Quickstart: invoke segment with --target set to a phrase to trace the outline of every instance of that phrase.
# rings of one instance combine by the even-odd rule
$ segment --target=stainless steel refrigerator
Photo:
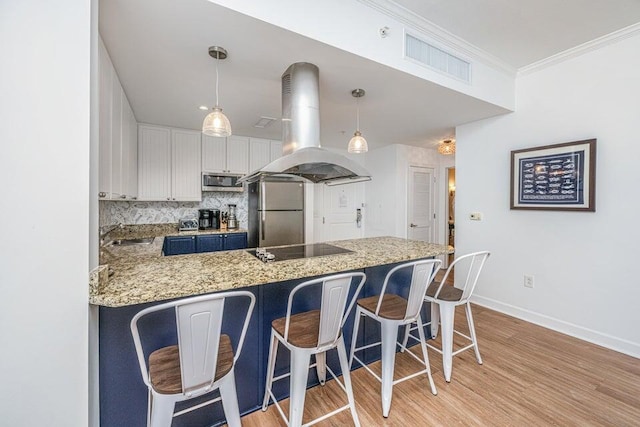
[[[281,181],[262,181],[249,184],[248,221],[248,247],[266,247],[304,243],[304,186],[303,182]]]

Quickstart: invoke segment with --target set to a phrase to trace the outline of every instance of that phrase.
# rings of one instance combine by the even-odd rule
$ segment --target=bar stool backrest
[[[284,338],[287,342],[291,314],[291,310],[296,293],[302,289],[315,284],[322,283],[322,291],[320,313],[320,320],[318,342],[317,348],[332,348],[340,336],[342,328],[357,298],[364,283],[366,276],[364,273],[354,272],[323,277],[304,282],[296,286],[290,293],[288,303]],[[353,277],[359,277],[360,281],[347,307],[347,303]]]
[[[225,302],[227,298],[240,297],[248,297],[250,301],[242,331],[234,356],[234,365],[242,348],[248,325],[255,303],[255,296],[249,291],[233,291],[215,294],[204,295],[153,306],[141,311],[134,316],[131,323],[131,328],[144,382],[149,386],[148,379],[148,372],[137,325],[138,320],[145,315],[159,311],[174,308],[175,312],[179,355],[182,380],[182,392],[186,395],[195,395],[209,390],[214,381],[218,359],[218,349],[221,333]]]
[[[218,344],[220,339],[223,313],[224,309],[224,298],[219,298],[175,306],[182,381],[182,388],[185,393],[212,383],[216,372],[218,353]]]
[[[490,251],[480,251],[461,256],[455,259],[449,266],[434,297],[437,299],[440,291],[442,287],[447,280],[449,275],[455,267],[455,277],[454,286],[463,291],[459,302],[465,302],[470,298],[477,284],[479,276],[487,259],[490,255]]]
[[[415,320],[422,307],[425,294],[428,287],[439,270],[442,262],[437,259],[429,259],[427,260],[422,260],[405,263],[395,267],[388,272],[386,276],[382,287],[375,314],[378,315],[381,307],[386,290],[389,281],[397,271],[409,268],[412,269],[409,287],[409,294],[407,298],[407,305],[404,320]]]

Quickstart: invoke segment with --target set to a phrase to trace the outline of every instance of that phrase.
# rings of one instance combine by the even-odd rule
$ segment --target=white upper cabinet
[[[224,172],[226,169],[227,145],[226,138],[222,137],[214,137],[202,134],[202,170],[205,172]]]
[[[123,123],[122,114],[122,89],[116,71],[112,70],[111,117],[111,150],[112,154],[111,159],[111,168],[112,172],[111,177],[111,187],[112,199],[122,198],[126,198],[126,194],[123,192],[122,183],[123,185],[122,172],[122,156],[122,121]]]
[[[138,193],[138,149],[137,134],[138,136],[137,122],[129,103],[126,99],[123,91],[123,130],[122,134],[123,148],[123,187],[125,194],[133,200],[137,199]]]
[[[138,189],[137,180],[137,122],[102,40],[100,38],[99,47],[99,86],[98,90],[99,102],[99,198],[106,200],[130,200],[136,198]]]
[[[282,142],[280,141],[270,140],[258,138],[250,138],[250,151],[249,155],[250,163],[250,173],[261,168],[271,162],[281,157],[282,157]]]
[[[252,172],[261,168],[269,163],[270,163],[271,148],[270,147],[270,141],[265,139],[254,138],[250,138],[250,148],[249,157],[250,161],[249,170]]]
[[[99,48],[99,87],[98,91],[99,95],[99,194],[101,199],[110,198],[111,194],[111,166],[112,162],[111,158],[112,154],[111,149],[111,119],[112,67],[106,49],[100,39]]]
[[[139,187],[138,196],[140,200],[171,200],[171,163],[170,159],[171,155],[171,133],[170,129],[161,127],[144,125],[139,125],[138,143]]]
[[[231,173],[244,175],[248,173],[249,165],[249,138],[240,136],[232,136],[225,138],[213,137],[202,134],[202,169],[204,172],[223,173]]]
[[[188,130],[176,129],[171,129],[171,135],[172,155],[171,159],[172,163],[172,200],[189,201],[200,201],[202,196],[201,191],[201,132]]]
[[[283,156],[283,151],[282,153],[283,145],[282,141],[277,141],[271,140],[270,143],[270,161],[273,161]]]
[[[199,131],[183,130],[151,125],[139,125],[139,144],[138,162],[139,168],[139,199],[147,201],[201,201],[201,139]]]

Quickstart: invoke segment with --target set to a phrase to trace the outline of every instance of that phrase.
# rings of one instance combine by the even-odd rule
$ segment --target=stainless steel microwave
[[[240,192],[244,191],[244,186],[241,184],[236,183],[243,175],[238,174],[212,173],[202,172],[202,191],[221,191]]]

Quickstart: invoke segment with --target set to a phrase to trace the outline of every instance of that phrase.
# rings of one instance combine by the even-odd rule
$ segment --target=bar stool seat
[[[378,315],[378,316],[385,319],[394,320],[402,320],[405,316],[407,304],[407,300],[395,294],[384,294]],[[381,298],[377,295],[357,300],[358,306],[370,312],[375,313],[380,299]]]
[[[296,314],[290,317],[289,337],[288,339],[289,343],[300,348],[313,348],[318,346],[318,333],[320,326],[320,310],[312,310],[312,311]],[[286,322],[286,317],[273,320],[272,325],[273,329],[282,336],[285,336]]]
[[[315,366],[321,386],[325,384],[327,370],[347,395],[348,404],[305,424],[306,427],[349,408],[355,425],[360,426],[355,406],[345,345],[342,333],[342,328],[366,279],[365,273],[355,272],[323,277],[304,282],[296,286],[289,294],[286,316],[272,321],[271,338],[265,392],[262,409],[266,411],[271,399],[287,426],[300,427],[302,424],[306,389],[309,369]],[[296,314],[291,314],[294,300],[301,290],[311,288],[316,285],[321,286],[322,294],[319,308]],[[289,377],[290,389],[289,414],[287,418],[272,391],[273,382]],[[290,351],[290,373],[274,377],[278,346],[280,343]],[[342,383],[326,363],[326,352],[333,349],[337,350],[343,377]],[[348,299],[353,279],[360,279],[353,296]],[[312,354],[315,358],[315,363],[310,365]]]
[[[422,326],[430,326],[431,338],[437,338],[439,326],[441,330],[441,349],[427,343],[428,347],[442,354],[443,358],[443,372],[446,383],[451,381],[453,357],[454,356],[473,347],[478,365],[483,363],[479,350],[471,308],[470,299],[477,283],[479,276],[490,253],[485,250],[464,255],[457,258],[452,262],[439,283],[432,283],[429,287],[423,301],[430,303],[431,315],[430,322]],[[464,305],[469,329],[469,336],[454,329],[455,308],[460,305]],[[454,333],[464,338],[469,344],[453,352]],[[403,343],[406,347],[409,337],[417,341],[418,338],[410,334],[410,331],[423,328],[418,325],[407,329]],[[454,270],[454,266],[457,279],[454,286],[445,284],[449,276]]]
[[[395,267],[388,272],[385,278],[379,295],[359,299],[357,303],[356,318],[354,324],[349,366],[353,365],[354,360],[381,382],[381,393],[382,413],[385,418],[389,416],[391,406],[393,385],[422,374],[426,373],[428,378],[432,394],[436,395],[437,391],[432,377],[425,339],[423,331],[419,329],[422,359],[406,348],[406,344],[400,344],[397,340],[399,327],[404,326],[408,329],[411,323],[422,325],[420,311],[426,291],[440,267],[442,261],[433,259],[405,263]],[[423,365],[424,369],[394,381],[394,369],[397,344],[404,351]],[[381,331],[381,338],[379,342],[356,347],[360,321],[362,317],[368,317],[380,323]],[[377,374],[355,355],[358,351],[381,345],[381,378]],[[408,298],[406,299],[398,295],[386,292],[390,280],[396,273],[407,269],[411,270],[410,280],[400,285],[408,289]]]
[[[182,392],[182,379],[180,361],[179,349],[178,345],[173,345],[156,350],[149,355],[149,379],[155,390],[160,393],[165,394],[176,394]],[[222,334],[219,341],[217,365],[215,372],[214,382],[225,376],[233,367],[233,352],[230,339],[228,335]]]
[[[446,301],[452,301],[450,302],[460,301],[463,295],[463,291],[460,289],[453,286],[443,286],[438,297],[439,300]],[[441,284],[435,282],[428,287],[426,294],[426,296],[434,299]]]
[[[143,381],[148,389],[147,425],[153,427],[169,427],[175,417],[215,402],[221,401],[228,427],[241,427],[241,422],[235,381],[234,366],[241,352],[249,323],[255,304],[255,296],[249,291],[229,291],[177,300],[149,307],[138,312],[131,320],[130,327]],[[234,333],[234,342],[224,331],[227,327],[223,325],[225,308],[232,302],[235,310],[240,305],[244,318],[239,336]],[[157,328],[154,319],[140,320],[156,313],[172,311],[175,317],[175,333],[177,344],[166,346],[167,330]],[[218,396],[174,413],[176,403],[207,395],[216,390],[220,391]],[[241,326],[234,323],[232,329]]]

